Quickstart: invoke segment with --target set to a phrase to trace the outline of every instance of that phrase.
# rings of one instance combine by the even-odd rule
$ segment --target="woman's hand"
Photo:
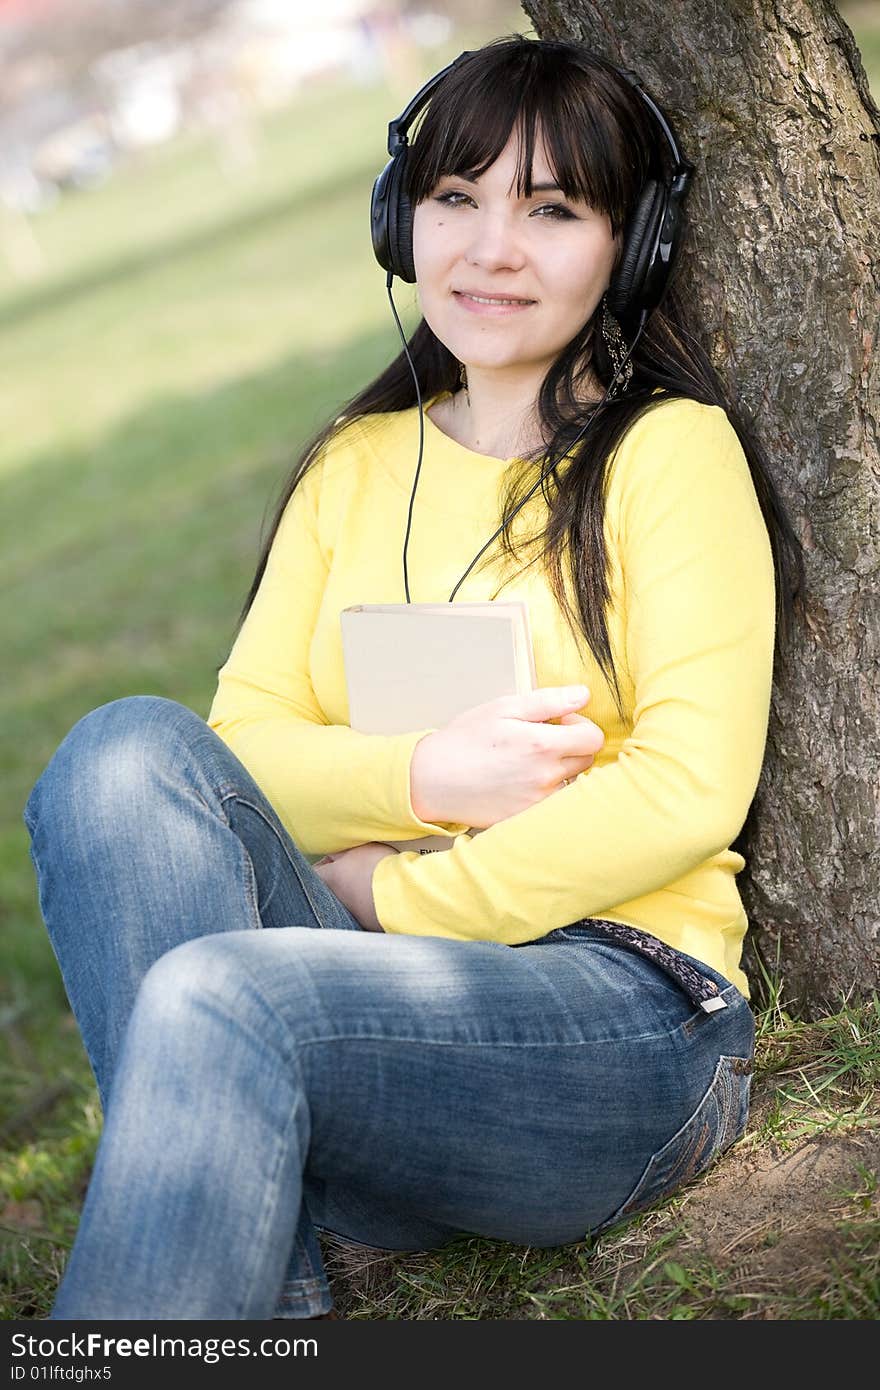
[[[438,823],[453,822],[484,829],[524,810],[560,789],[564,784],[589,768],[605,739],[601,728],[577,711],[590,699],[586,688],[539,688],[525,694],[504,696],[466,710],[417,743],[410,765],[413,808],[420,819]],[[558,718],[557,726],[546,722]]]
[[[325,857],[313,865],[314,870],[367,931],[381,932],[383,929],[376,915],[372,892],[372,876],[376,865],[382,858],[399,852],[390,846],[379,842],[369,842]]]

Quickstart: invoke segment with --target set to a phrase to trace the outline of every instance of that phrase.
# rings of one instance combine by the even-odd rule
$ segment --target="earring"
[[[469,398],[466,367],[464,363],[460,363],[459,368],[459,381],[465,392],[468,406],[470,406],[470,402]]]
[[[620,324],[608,308],[607,297],[603,296],[600,329],[604,345],[613,365],[615,378],[622,372],[621,376],[616,380],[610,394],[625,392],[633,377],[632,361],[627,359],[628,348],[623,336]]]

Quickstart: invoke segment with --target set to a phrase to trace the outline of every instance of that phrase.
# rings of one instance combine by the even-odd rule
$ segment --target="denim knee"
[[[138,993],[136,1008],[140,1014],[148,1014],[152,1024],[174,1027],[201,1005],[209,1003],[224,1013],[231,1012],[241,996],[243,981],[231,954],[223,951],[223,941],[208,936],[180,943],[153,963],[143,978]]]
[[[157,959],[142,978],[128,1031],[135,1047],[150,1050],[156,1047],[184,1068],[218,1067],[226,1085],[232,1085],[237,1051],[256,1051],[264,1076],[270,1075],[272,1058],[284,1069],[295,1066],[296,1042],[255,981],[242,968],[235,941],[236,933],[202,937],[181,943]]]
[[[65,825],[73,814],[79,819],[92,816],[111,825],[116,812],[131,815],[132,798],[144,780],[144,768],[175,765],[177,738],[186,735],[187,727],[200,730],[204,723],[194,711],[164,696],[136,695],[113,700],[87,713],[69,730],[32,788],[22,814],[31,834],[38,822],[55,811]]]

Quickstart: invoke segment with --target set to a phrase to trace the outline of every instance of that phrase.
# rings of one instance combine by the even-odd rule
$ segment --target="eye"
[[[435,201],[441,204],[447,204],[453,206],[459,206],[450,200],[468,196],[464,194],[456,191],[449,191],[434,198]]]
[[[572,220],[575,216],[567,208],[560,204],[551,203],[542,205],[532,211],[536,213],[550,215],[545,219],[542,215],[542,220]],[[459,191],[451,190],[437,196],[432,200],[438,203],[454,207],[460,206],[456,199],[463,198],[468,201],[472,201],[469,196]]]
[[[541,213],[549,212],[555,215],[549,220],[565,220],[572,219],[574,215],[566,208],[560,204],[546,204],[535,210]]]

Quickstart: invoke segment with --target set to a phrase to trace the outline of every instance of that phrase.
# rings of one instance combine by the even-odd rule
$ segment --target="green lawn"
[[[3,966],[0,987],[0,1234],[7,1237],[0,1270],[0,1316],[44,1317],[76,1218],[100,1127],[95,1093],[39,914],[21,811],[30,787],[67,731],[87,711],[116,697],[139,693],[165,694],[206,715],[241,604],[255,568],[262,522],[302,442],[397,351],[399,340],[388,306],[384,276],[370,253],[368,219],[371,182],[384,162],[386,121],[404,105],[401,92],[325,87],[254,123],[255,163],[230,172],[212,141],[192,137],[160,149],[92,194],[67,197],[32,223],[44,270],[23,282],[0,260],[0,581],[4,620],[4,678],[0,687],[0,926]],[[456,1255],[394,1267],[378,1290],[349,1266],[354,1310],[368,1316],[499,1316],[605,1316],[679,1315],[714,1316],[716,1293],[695,1292],[670,1273],[673,1302],[636,1302],[621,1313],[608,1304],[601,1265],[573,1274],[580,1312],[559,1303],[560,1256],[537,1251],[524,1275],[519,1252],[471,1241]],[[863,1127],[877,1080],[875,1011],[853,1014],[865,1064],[843,1107],[845,1126]],[[450,49],[423,55],[423,77],[486,34],[458,34]],[[415,323],[415,288],[394,281],[395,302],[406,328]],[[865,55],[878,71],[880,22],[865,37]],[[769,1036],[785,1039],[796,1026],[767,1014]],[[511,26],[528,32],[528,18],[514,10]],[[607,1288],[621,1286],[612,1260]],[[852,1017],[837,1026],[849,1039]]]

